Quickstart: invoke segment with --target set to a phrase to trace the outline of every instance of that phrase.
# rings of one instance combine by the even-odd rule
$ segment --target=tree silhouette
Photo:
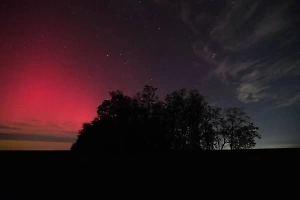
[[[164,104],[160,100],[159,102],[158,97],[155,93],[157,89],[151,86],[146,85],[141,93],[137,93],[133,99],[134,105],[135,105],[134,109],[137,114],[137,119],[133,125],[134,127],[138,127],[138,134],[143,136],[145,144],[144,144],[147,150],[153,150],[151,151],[160,150],[166,150],[168,146],[167,141],[167,130],[166,123],[164,123],[163,114]]]
[[[217,149],[222,150],[227,143],[231,149],[246,149],[255,147],[255,139],[260,137],[255,126],[250,122],[243,109],[237,108],[228,108],[222,113],[220,108],[210,107],[203,96],[196,90],[192,90],[188,92],[184,89],[178,90],[166,95],[164,101],[160,101],[156,93],[157,88],[147,85],[142,90],[132,97],[126,96],[120,90],[109,92],[110,99],[103,101],[101,105],[97,107],[97,117],[89,123],[84,123],[78,133],[77,141],[72,145],[71,150],[86,153],[95,152],[110,153],[133,153],[162,151],[197,150],[210,150]]]
[[[206,108],[204,112],[203,124],[201,128],[202,128],[203,132],[202,137],[203,138],[202,143],[202,148],[207,150],[218,149],[219,149],[219,145],[220,141],[218,135],[220,129],[219,124],[220,110],[222,109],[218,108],[214,108],[209,106],[206,106]]]
[[[186,121],[184,120],[185,108],[185,104],[186,90],[184,89],[180,89],[182,90],[175,91],[170,94],[167,95],[165,99],[165,110],[164,114],[166,125],[167,123],[168,131],[168,136],[170,143],[170,149],[175,150],[179,150],[183,149],[188,141],[187,135],[185,135],[184,130],[186,126]]]
[[[209,129],[207,128],[205,123],[206,121],[205,117],[207,104],[204,100],[204,96],[202,96],[199,92],[195,90],[191,90],[186,101],[184,117],[186,122],[186,127],[184,127],[184,129],[188,129],[188,133],[190,141],[189,141],[191,150],[192,149],[198,149],[202,148],[201,143],[201,142],[206,136],[205,128]]]
[[[220,119],[221,129],[220,135],[222,136],[223,140],[222,146],[221,149],[227,144],[229,144],[231,150],[232,149],[244,149],[253,148],[255,145],[255,138],[261,138],[261,136],[257,133],[258,127],[256,127],[251,123],[249,122],[249,118],[243,110],[243,108],[227,108],[224,112],[224,117]]]

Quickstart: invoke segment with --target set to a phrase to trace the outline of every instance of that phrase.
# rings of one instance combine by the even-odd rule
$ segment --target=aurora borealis
[[[228,106],[244,107],[254,123],[259,127],[263,139],[257,143],[259,148],[282,147],[297,147],[300,143],[299,106],[300,96],[299,85],[300,41],[298,36],[300,24],[300,17],[298,13],[299,3],[295,1],[279,1],[275,3],[268,1],[201,1],[169,1],[165,0],[147,1],[101,1],[93,0],[81,1],[77,0],[71,1],[45,0],[15,1],[3,0],[0,4],[0,149],[9,149],[9,141],[15,141],[11,149],[35,149],[33,141],[38,149],[65,149],[75,140],[78,130],[83,122],[90,121],[96,116],[96,109],[107,96],[110,90],[121,90],[126,94],[132,95],[147,84],[157,87],[160,98],[164,98],[165,94],[181,88],[197,89],[204,94],[212,105],[223,107]],[[46,146],[41,148],[43,142],[48,142]]]

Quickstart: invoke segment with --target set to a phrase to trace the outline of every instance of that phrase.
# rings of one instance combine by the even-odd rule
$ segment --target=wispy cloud
[[[268,86],[264,87],[260,86],[257,86],[253,84],[249,83],[243,83],[237,88],[238,98],[239,100],[245,103],[256,102],[260,101],[266,98],[267,94],[267,93],[263,92],[268,88]]]
[[[0,140],[14,140],[31,141],[38,141],[55,142],[69,142],[67,143],[74,142],[75,140],[75,138],[67,137],[63,137],[52,135],[34,134],[15,133],[0,133]]]
[[[63,138],[76,138],[77,128],[76,124],[71,122],[65,121],[67,122],[62,122],[58,124],[54,122],[49,121],[37,120],[26,120],[24,121],[2,121],[0,124],[0,134],[7,134],[15,138],[11,138],[11,139],[15,139],[16,137],[23,138],[27,137],[31,138],[35,138],[35,141],[39,139],[43,139],[43,141],[48,141],[55,138],[57,139],[61,138],[64,140]],[[47,138],[50,140],[45,140],[45,138]]]
[[[0,124],[0,130],[20,130],[20,128],[18,127],[16,127],[5,125]]]
[[[276,104],[275,108],[277,108],[289,106],[294,104],[298,102],[300,102],[300,91],[292,97],[289,97],[283,98],[278,102]]]
[[[219,1],[218,6],[215,6],[214,10],[207,10],[206,1],[180,1],[180,9],[178,12],[181,19],[198,37],[194,44],[193,49],[195,54],[213,67],[209,75],[211,77],[217,77],[223,82],[232,86],[236,91],[236,95],[237,99],[244,103],[252,103],[264,101],[276,108],[289,106],[300,102],[298,90],[290,85],[300,85],[300,48],[299,50],[300,40],[296,31],[300,22],[300,18],[292,15],[291,9],[293,9],[295,1],[291,0],[270,3],[262,0],[254,1],[250,0],[240,1]],[[197,6],[198,9],[192,9]]]

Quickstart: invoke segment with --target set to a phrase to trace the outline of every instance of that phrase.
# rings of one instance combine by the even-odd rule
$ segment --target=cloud
[[[298,92],[295,96],[288,98],[282,98],[281,101],[280,100],[274,108],[277,108],[289,106],[294,104],[298,102],[300,102],[300,92]]]
[[[194,32],[198,39],[194,43],[193,50],[196,55],[212,67],[208,77],[217,77],[223,82],[235,88],[237,99],[244,103],[266,102],[276,108],[294,105],[300,102],[299,95],[295,86],[300,84],[300,48],[299,50],[300,41],[297,32],[300,21],[298,17],[293,16],[291,9],[295,7],[296,1],[291,0],[276,2],[269,2],[262,0],[253,2],[252,0],[238,1],[234,1],[224,1],[214,4],[202,1],[180,1],[180,8],[178,14],[181,20]]]
[[[249,24],[253,23],[250,20],[253,15],[257,12],[257,9],[261,1],[252,2],[254,1],[240,1],[233,3],[231,1],[227,1],[225,8],[220,12],[219,18],[225,20],[218,20],[213,26],[209,34],[211,39],[220,44],[225,50],[234,51],[238,51],[245,48],[249,46],[251,42],[249,41],[254,37],[251,37],[250,32],[244,31],[245,24],[249,23]]]
[[[29,123],[23,122],[12,122],[9,124],[19,127],[30,127],[34,125],[34,123],[30,123],[29,121]]]
[[[264,87],[260,86],[257,86],[253,84],[249,83],[243,83],[237,88],[238,98],[240,101],[245,103],[256,102],[263,100],[267,95],[268,94],[264,92],[268,87],[269,86]]]
[[[222,60],[220,62],[216,63],[217,67],[212,71],[210,72],[210,76],[215,76],[219,78],[223,81],[227,83],[229,78],[239,78],[236,76],[240,76],[241,74],[242,73],[246,71],[246,70],[253,69],[255,65],[257,65],[259,61],[257,60],[246,60],[242,62],[238,62],[235,60],[229,60],[232,59],[228,56],[229,57],[226,57]],[[246,73],[243,78],[249,78],[249,76],[253,77],[253,75],[257,75],[258,75],[257,71],[255,71],[247,75]]]
[[[280,31],[289,25],[290,25],[290,19],[285,15],[288,10],[288,8],[293,4],[290,4],[294,1],[287,1],[283,4],[281,4],[270,9],[271,11],[266,10],[264,15],[258,23],[257,23],[253,32],[254,37],[260,39],[269,35],[276,33]]]
[[[11,126],[4,125],[0,124],[0,131],[1,129],[8,130],[20,130],[20,128]]]
[[[182,2],[182,8],[180,12],[180,16],[183,21],[187,24],[190,24],[191,23],[190,14],[191,16],[191,11],[189,6],[187,2]]]
[[[26,120],[22,121],[5,121],[1,122],[0,127],[0,133],[14,134],[18,134],[23,133],[26,137],[27,133],[29,135],[33,134],[34,135],[46,135],[50,135],[54,137],[58,136],[59,137],[68,137],[75,138],[76,136],[77,130],[78,128],[75,122],[71,122],[67,121],[66,122],[62,122],[59,124],[56,123],[51,121],[35,120]]]
[[[0,133],[0,140],[14,140],[31,141],[38,141],[55,142],[66,142],[70,143],[71,142],[75,142],[75,139],[70,137],[62,137],[51,135],[32,134],[12,133]]]

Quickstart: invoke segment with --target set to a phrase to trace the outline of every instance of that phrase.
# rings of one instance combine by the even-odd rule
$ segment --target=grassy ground
[[[0,192],[4,193],[13,199],[22,193],[22,197],[37,198],[51,197],[55,198],[69,198],[81,197],[85,199],[93,199],[107,195],[130,196],[134,195],[143,198],[150,195],[162,195],[171,196],[195,194],[199,197],[206,195],[217,197],[227,196],[243,198],[254,195],[258,197],[263,194],[272,195],[279,193],[289,194],[293,191],[297,191],[297,184],[299,172],[299,161],[300,149],[270,149],[268,150],[226,151],[198,152],[185,152],[169,155],[148,155],[120,157],[116,156],[105,157],[101,156],[87,157],[78,157],[67,151],[37,152],[0,152],[1,187]],[[24,191],[23,193],[15,191]]]

